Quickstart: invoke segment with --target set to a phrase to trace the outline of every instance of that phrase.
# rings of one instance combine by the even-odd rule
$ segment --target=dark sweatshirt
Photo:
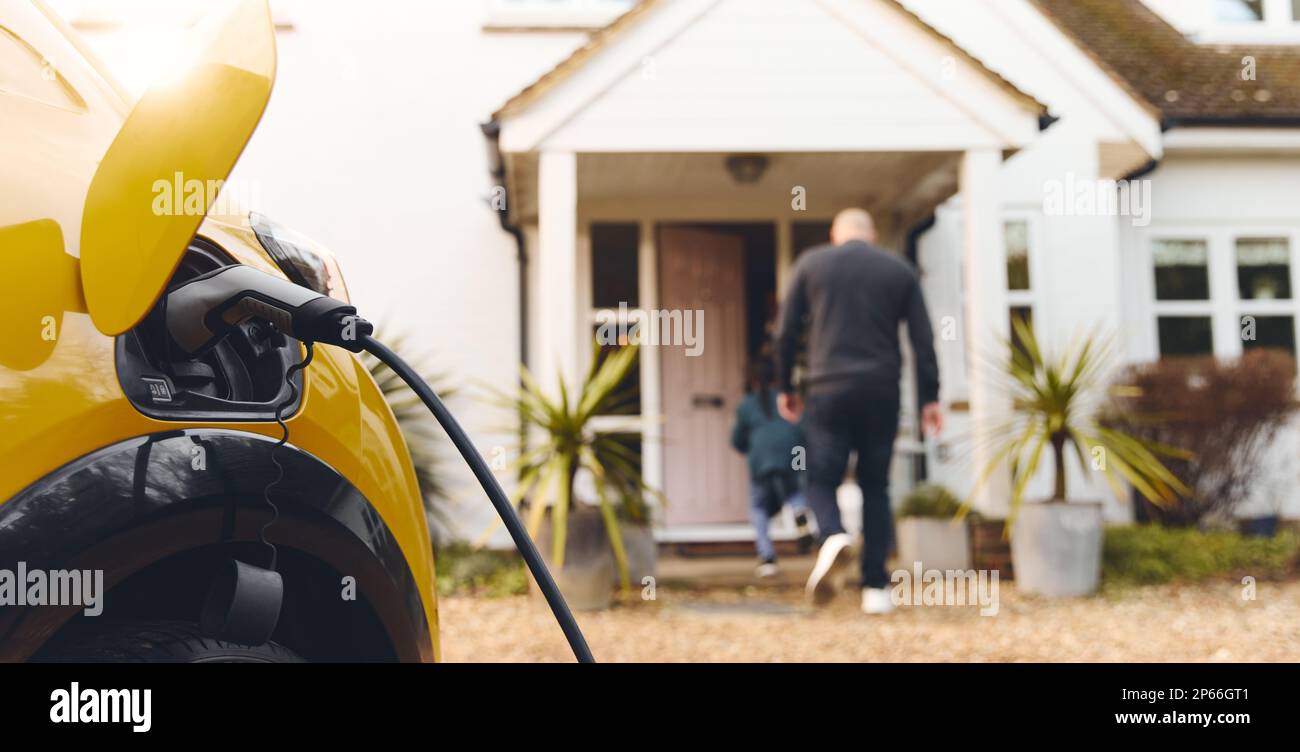
[[[790,472],[793,466],[794,448],[803,444],[802,432],[799,427],[784,420],[777,411],[775,390],[748,393],[738,405],[731,441],[733,447],[747,456],[751,479],[756,481],[773,472]]]
[[[851,387],[898,392],[901,368],[898,332],[900,322],[906,322],[915,358],[921,404],[937,401],[939,378],[932,331],[917,273],[909,263],[897,255],[857,240],[838,246],[823,245],[803,253],[796,264],[782,312],[780,330],[777,337],[778,379],[782,391],[793,391],[792,370],[806,316],[808,320],[808,383],[811,390]]]

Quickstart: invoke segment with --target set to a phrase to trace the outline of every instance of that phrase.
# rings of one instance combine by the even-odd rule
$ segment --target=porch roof
[[[638,0],[631,8],[606,26],[594,32],[586,43],[506,101],[491,117],[496,121],[519,112],[550,88],[578,69],[598,52],[644,19],[653,7],[670,0]],[[896,0],[877,0],[891,6],[967,62],[981,71],[1011,95],[1024,101],[1042,117],[1048,117],[1047,106],[1019,88],[958,45],[949,37],[936,30]]]
[[[894,0],[816,0],[800,4],[760,0],[642,0],[570,56],[506,102],[495,114],[502,151],[508,154],[548,149],[583,152],[961,151],[968,148],[997,148],[1009,153],[1024,147],[1052,120],[1045,105],[998,74]]]

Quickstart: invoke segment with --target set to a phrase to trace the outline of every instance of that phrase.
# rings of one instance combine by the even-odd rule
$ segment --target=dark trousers
[[[815,388],[807,397],[803,427],[806,439],[808,476],[807,501],[816,518],[821,538],[844,532],[835,492],[844,477],[850,453],[856,453],[856,480],[862,492],[862,522],[861,583],[863,587],[883,588],[890,583],[884,564],[893,538],[893,524],[888,491],[889,472],[899,419],[899,398],[897,393],[854,386],[841,386],[834,388]]]

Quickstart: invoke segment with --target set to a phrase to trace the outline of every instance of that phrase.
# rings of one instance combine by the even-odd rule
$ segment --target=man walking
[[[851,560],[850,538],[843,529],[836,497],[851,451],[856,453],[856,480],[861,489],[864,543],[861,554],[862,610],[874,615],[892,610],[885,561],[894,532],[888,492],[888,476],[899,419],[901,362],[898,338],[899,322],[906,322],[916,362],[924,431],[935,435],[942,430],[942,414],[937,401],[939,381],[931,327],[916,271],[903,258],[875,246],[876,234],[871,216],[863,209],[846,209],[836,216],[831,231],[831,245],[811,249],[798,259],[784,305],[777,341],[781,414],[792,422],[799,419],[806,407],[792,385],[793,362],[807,318],[808,334],[807,415],[803,424],[807,445],[808,503],[815,515],[823,542],[806,589],[814,604],[825,605],[835,593],[839,572]]]

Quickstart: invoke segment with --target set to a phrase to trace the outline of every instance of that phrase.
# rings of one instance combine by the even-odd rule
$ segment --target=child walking
[[[747,394],[738,406],[732,436],[732,445],[737,451],[746,454],[751,478],[751,520],[755,530],[755,540],[759,563],[755,573],[762,578],[774,576],[777,572],[775,550],[769,532],[769,521],[786,504],[790,505],[798,527],[800,552],[810,551],[813,538],[808,526],[807,511],[802,495],[800,473],[795,470],[795,448],[804,445],[800,428],[788,422],[779,415],[776,407],[775,366],[769,357],[759,356],[748,367]]]

